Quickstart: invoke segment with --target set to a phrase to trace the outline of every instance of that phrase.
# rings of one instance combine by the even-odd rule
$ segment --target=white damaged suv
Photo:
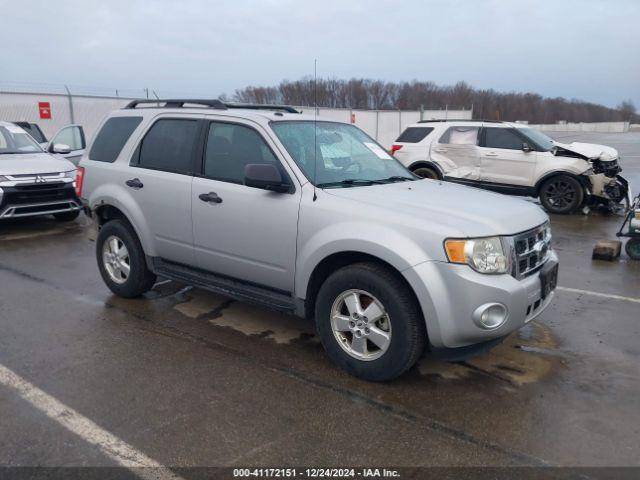
[[[546,210],[552,213],[570,213],[585,205],[604,204],[612,209],[623,200],[630,206],[630,194],[628,182],[619,175],[621,171],[618,152],[613,148],[601,145],[582,143],[563,144],[554,141],[543,133],[524,124],[486,121],[451,120],[447,121],[422,121],[407,128],[394,143],[391,149],[393,155],[413,172],[422,177],[450,181],[508,194],[538,197]]]
[[[137,297],[152,288],[157,276],[174,279],[239,299],[315,320],[318,334],[329,356],[346,371],[369,380],[389,380],[410,368],[425,351],[461,356],[487,349],[540,314],[551,303],[558,269],[546,213],[532,203],[468,187],[417,178],[356,126],[332,121],[316,121],[290,107],[227,104],[217,100],[136,101],[108,116],[80,163],[80,195],[93,222],[98,268],[107,286],[118,296]]]

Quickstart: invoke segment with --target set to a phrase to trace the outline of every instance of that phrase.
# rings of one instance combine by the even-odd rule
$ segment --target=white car
[[[620,175],[619,154],[615,149],[601,145],[582,143],[563,144],[556,142],[541,132],[522,124],[485,121],[423,121],[408,127],[393,144],[391,151],[394,156],[417,175],[428,178],[456,182],[504,193],[525,196],[538,197],[547,211],[554,213],[571,213],[583,205],[600,203],[613,207],[624,200],[630,201],[629,183]]]
[[[37,216],[50,214],[60,221],[71,221],[78,217],[81,207],[81,203],[76,194],[75,186],[76,170],[74,164],[59,155],[48,153],[23,129],[12,123],[0,121],[0,220],[12,218]],[[60,154],[69,153],[69,145],[55,144]]]

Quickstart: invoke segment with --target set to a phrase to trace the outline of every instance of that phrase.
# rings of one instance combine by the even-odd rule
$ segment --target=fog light
[[[508,312],[505,305],[498,303],[489,303],[482,305],[475,310],[472,317],[476,325],[484,329],[494,329],[499,327],[506,321]]]

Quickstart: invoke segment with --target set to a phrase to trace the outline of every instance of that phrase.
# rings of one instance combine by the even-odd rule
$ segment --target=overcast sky
[[[500,91],[532,91],[548,96],[577,98],[613,106],[629,97],[640,108],[640,0],[378,0],[148,1],[58,1],[0,0],[0,81],[79,85],[126,89],[148,87],[166,95],[172,93],[216,96],[249,85],[273,85],[284,79],[296,79],[313,73],[313,59],[318,58],[318,76],[342,78],[361,77],[389,80],[431,80],[439,84],[452,84],[462,79],[479,88],[493,88]]]

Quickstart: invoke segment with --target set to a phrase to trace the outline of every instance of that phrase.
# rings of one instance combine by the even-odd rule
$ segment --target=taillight
[[[85,170],[84,167],[78,167],[76,171],[75,190],[77,197],[81,197],[82,193]]]
[[[402,148],[402,145],[393,144],[391,148],[391,155],[393,155]]]

